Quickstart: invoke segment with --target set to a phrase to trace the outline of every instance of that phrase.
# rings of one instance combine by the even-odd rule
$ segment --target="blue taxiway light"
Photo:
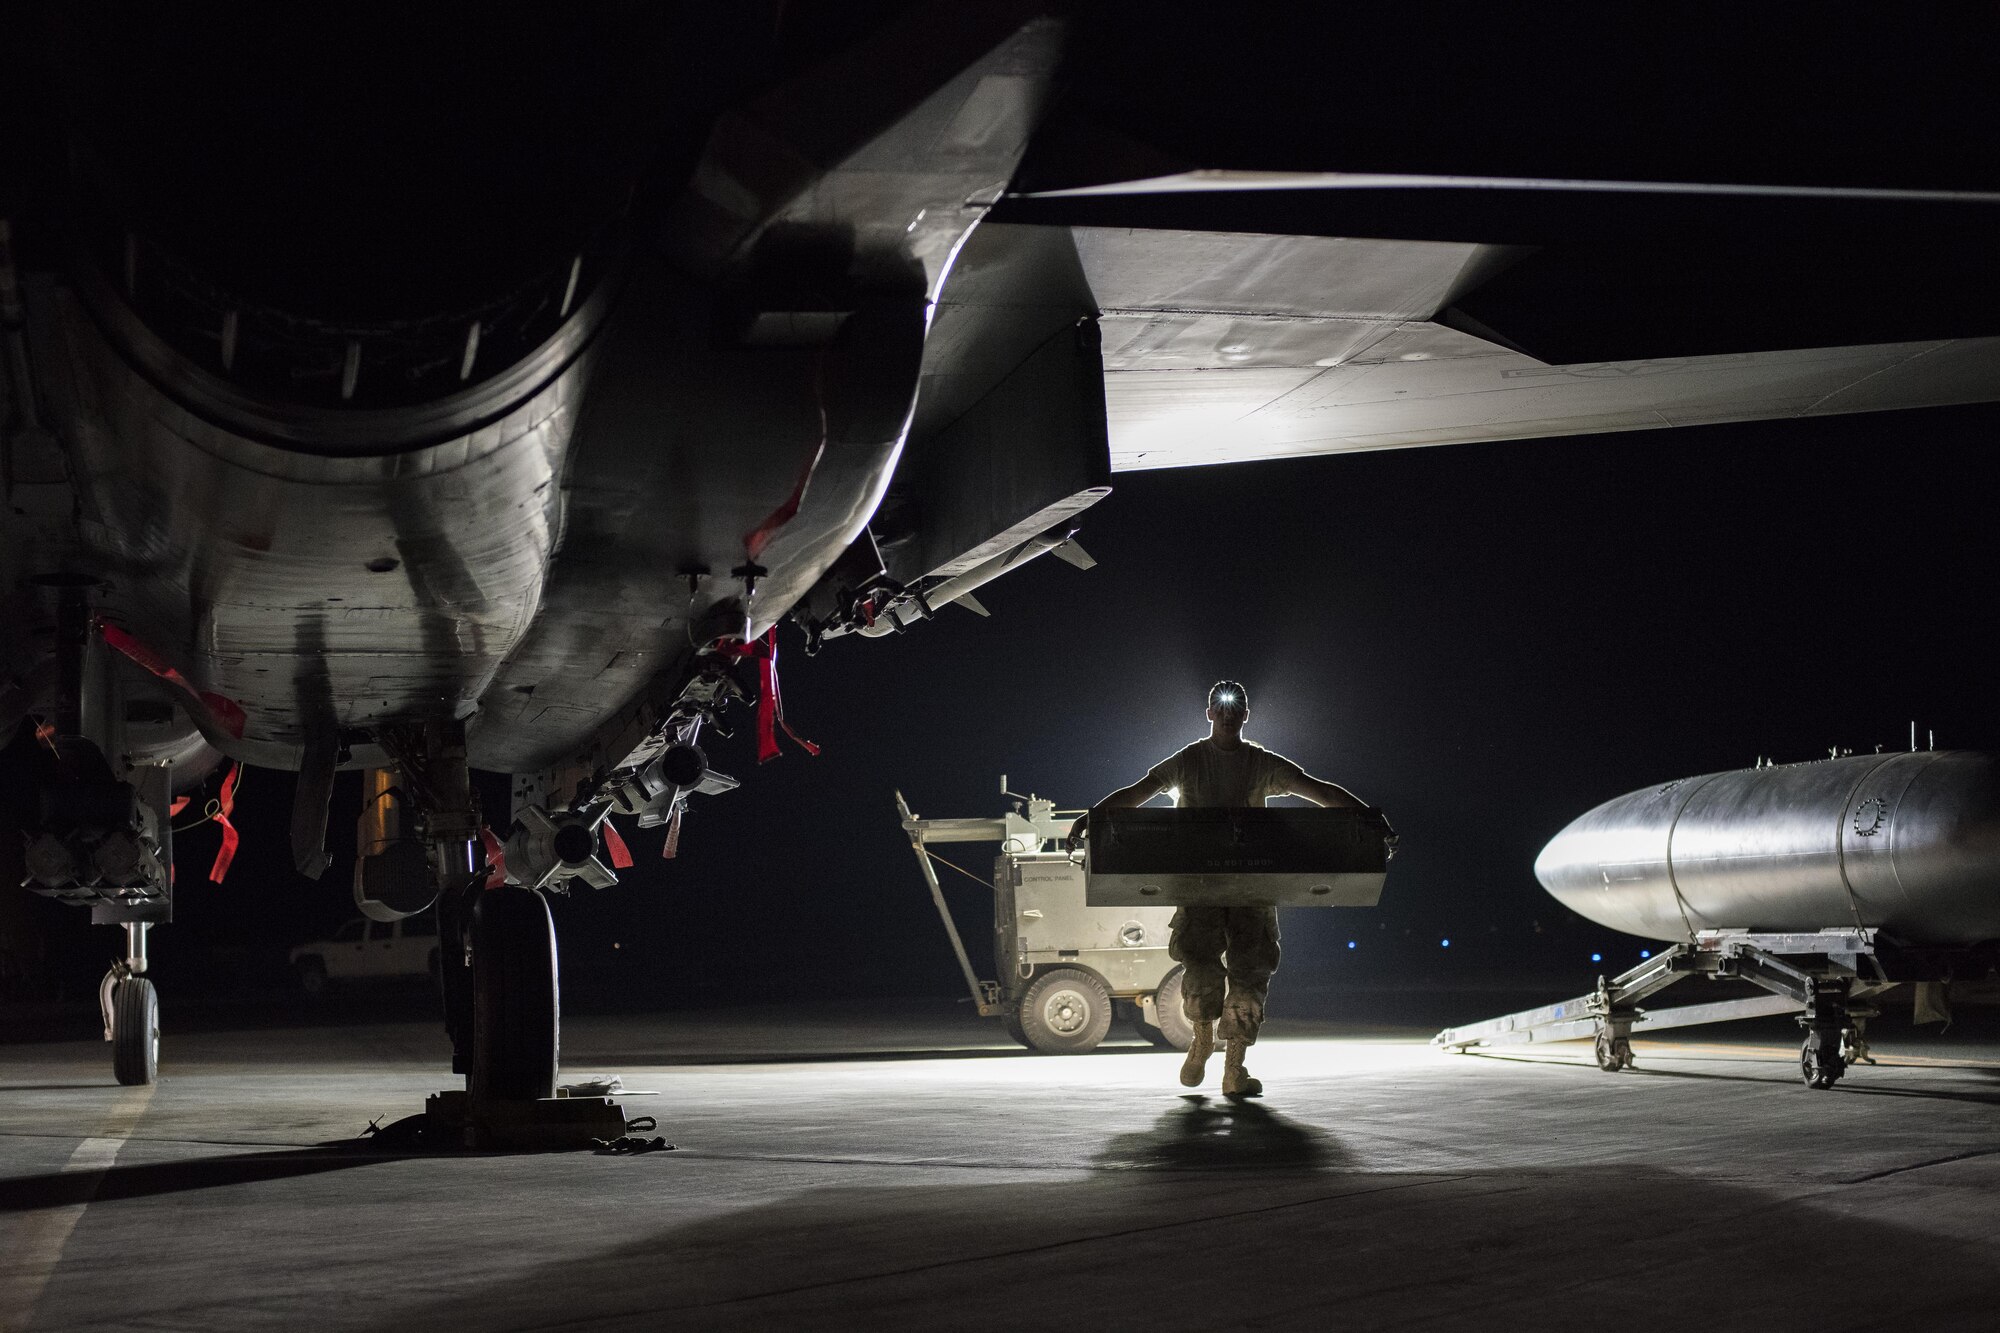
[[[1448,948],[1450,945],[1450,941],[1448,938],[1441,940],[1441,947]]]
[[[1602,961],[1602,955],[1599,953],[1594,953],[1590,956],[1593,963]]]
[[[1646,959],[1650,959],[1652,953],[1648,950],[1641,950],[1641,956],[1642,960]]]
[[[1357,946],[1356,942],[1352,940],[1347,942],[1347,948],[1351,950],[1356,948]]]

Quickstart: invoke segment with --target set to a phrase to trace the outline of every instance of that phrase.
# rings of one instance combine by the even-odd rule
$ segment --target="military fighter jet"
[[[367,769],[355,896],[372,917],[437,911],[455,1066],[487,1097],[544,1097],[556,1078],[556,950],[544,894],[617,882],[620,820],[677,830],[689,801],[736,785],[707,766],[702,731],[747,714],[766,753],[783,744],[776,631],[789,618],[810,647],[900,633],[1041,553],[1089,565],[1072,537],[1119,470],[1987,400],[2000,396],[1991,232],[2000,200],[1964,109],[1986,86],[1953,72],[1966,43],[1907,16],[1892,33],[1609,32],[1548,15],[1345,15],[1332,31],[1280,14],[1165,5],[765,3],[331,14],[312,32],[254,17],[61,5],[8,45],[0,312],[5,347],[0,670],[0,871],[128,934],[103,996],[120,1079],[153,1079],[159,1039],[147,931],[171,918],[176,803],[206,782],[226,823],[234,764],[298,772],[290,841],[301,872],[325,870],[333,775]],[[512,774],[511,810],[480,809],[471,771]]]

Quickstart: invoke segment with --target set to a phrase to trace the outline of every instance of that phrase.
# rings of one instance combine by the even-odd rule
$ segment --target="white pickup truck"
[[[320,994],[331,981],[365,980],[435,974],[438,964],[437,922],[433,913],[425,912],[396,922],[382,922],[358,918],[347,923],[329,939],[305,943],[291,950],[289,960],[302,988],[309,994]]]

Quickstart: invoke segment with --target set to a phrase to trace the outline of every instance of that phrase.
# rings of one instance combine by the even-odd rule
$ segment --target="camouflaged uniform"
[[[1219,1037],[1254,1043],[1264,1016],[1265,998],[1281,956],[1276,908],[1187,906],[1178,909],[1171,923],[1170,956],[1184,964],[1183,1005],[1187,1018],[1198,1026],[1220,1019]],[[1306,776],[1298,765],[1250,741],[1225,750],[1206,737],[1186,747],[1154,767],[1147,776],[1174,792],[1179,807],[1261,807],[1268,797],[1294,794]]]

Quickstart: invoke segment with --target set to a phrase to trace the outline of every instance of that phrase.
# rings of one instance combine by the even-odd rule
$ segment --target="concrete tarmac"
[[[1184,1095],[1176,1055],[1128,1045],[1081,1057],[1034,1057],[948,1003],[575,1020],[565,1027],[565,1076],[619,1072],[677,1151],[630,1157],[562,1154],[399,1154],[348,1142],[373,1119],[410,1114],[449,1080],[442,1036],[432,1024],[176,1035],[169,1024],[158,1086],[118,1088],[103,1043],[0,1047],[0,1329],[1078,1328],[1082,1329],[1585,1328],[1670,1322],[1710,1328],[1994,1328],[2000,1293],[2000,1051],[1925,1037],[1898,1038],[1830,1093],[1805,1089],[1781,1027],[1637,1043],[1638,1071],[1601,1074],[1582,1043],[1486,1057],[1434,1053],[1418,1034],[1275,1022],[1250,1064],[1271,1090],[1263,1102],[1235,1105],[1212,1095]]]

